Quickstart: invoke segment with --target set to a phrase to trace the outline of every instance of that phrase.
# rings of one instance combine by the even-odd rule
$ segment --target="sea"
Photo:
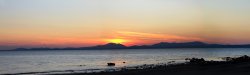
[[[250,55],[250,48],[172,48],[170,49],[123,49],[115,50],[117,49],[107,50],[40,50],[34,51],[36,50],[22,51],[0,51],[0,74],[42,74],[64,73],[75,72],[93,72],[103,70],[107,70],[119,68],[124,67],[129,67],[147,64],[152,64],[167,63],[171,61],[175,61],[177,63],[185,62],[185,58],[192,58],[194,57],[199,58],[203,58],[207,60],[221,61],[223,57],[238,57],[244,55]],[[115,66],[107,66],[107,63],[115,63]]]

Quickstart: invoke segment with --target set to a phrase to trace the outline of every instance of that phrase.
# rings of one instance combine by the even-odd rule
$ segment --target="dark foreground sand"
[[[206,61],[198,59],[195,59],[195,61],[191,61],[186,63],[170,65],[155,65],[150,67],[145,65],[140,67],[146,67],[142,69],[124,69],[120,71],[112,72],[91,73],[89,74],[84,73],[66,74],[63,75],[250,75],[250,58],[247,56],[243,57],[242,55],[242,57],[231,59],[232,58],[225,60],[227,61]]]

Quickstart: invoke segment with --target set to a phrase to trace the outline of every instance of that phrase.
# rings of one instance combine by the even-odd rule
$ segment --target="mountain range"
[[[88,47],[70,48],[72,47],[64,48],[18,48],[13,50],[94,50],[111,49],[156,49],[173,48],[250,48],[250,44],[238,45],[232,45],[216,44],[210,44],[202,42],[196,41],[193,42],[189,42],[177,43],[173,43],[163,42],[151,45],[142,45],[138,46],[138,45],[131,46],[127,46],[120,44],[113,43],[109,43],[104,45],[100,45]]]

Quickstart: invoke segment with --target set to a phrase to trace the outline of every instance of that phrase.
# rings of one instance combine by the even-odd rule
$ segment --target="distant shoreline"
[[[58,50],[58,51],[62,50],[66,50],[66,49],[56,49],[44,50],[15,50],[11,49],[13,50],[0,50],[1,51],[49,51],[53,50],[57,51]],[[143,49],[142,47],[142,50],[153,49],[204,49],[202,48],[147,48]],[[72,49],[75,50],[132,50],[132,48],[130,49]],[[218,49],[216,48],[207,48],[210,49]],[[232,48],[235,49],[240,49],[238,48]],[[141,50],[139,49],[133,49],[136,50]],[[220,49],[224,49],[222,48],[217,48]],[[250,48],[250,47],[246,47],[246,48]],[[71,49],[67,49],[68,50],[69,50]],[[226,47],[225,49],[227,49]],[[229,48],[230,48],[230,47],[229,46]]]
[[[130,46],[126,46],[121,44],[113,43],[109,43],[104,45],[100,45],[88,47],[82,47],[74,48],[70,47],[64,48],[48,48],[44,47],[38,48],[22,48],[12,49],[15,50],[99,50],[116,49],[159,49],[176,48],[250,48],[250,44],[238,45],[232,45],[216,44],[210,44],[202,42],[196,41],[194,42],[189,42],[177,43],[173,43],[163,42],[151,45],[144,45],[136,46],[138,45]]]

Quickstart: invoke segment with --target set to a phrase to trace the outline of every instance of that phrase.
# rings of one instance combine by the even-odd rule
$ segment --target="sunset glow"
[[[219,74],[232,75],[230,74],[243,75],[250,74],[250,43],[250,0],[0,0],[0,75],[11,75],[28,74],[35,75],[39,74],[44,75],[122,75],[130,74],[137,75],[183,75],[188,74],[192,75],[201,74],[209,74],[214,75]],[[207,67],[203,65],[209,65]]]
[[[124,39],[108,39],[107,41],[110,43],[122,44],[128,41]]]
[[[199,41],[210,43],[231,44],[250,44],[250,28],[249,14],[250,12],[250,0],[142,0],[69,0],[0,0],[0,49],[12,49],[22,47],[28,48],[37,47],[81,47],[98,45],[108,43],[119,43],[131,46],[132,45],[137,45],[152,44],[160,42],[176,42]]]

